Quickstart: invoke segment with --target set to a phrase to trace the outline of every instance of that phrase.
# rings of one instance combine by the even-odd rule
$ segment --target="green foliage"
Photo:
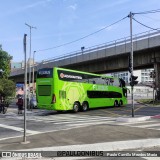
[[[8,79],[8,78],[10,74],[11,69],[10,68],[10,62],[12,58],[12,56],[10,56],[7,52],[2,50],[2,45],[0,45],[0,95],[1,95],[5,96],[6,102],[9,103],[10,99],[9,101],[9,97],[11,97],[15,95],[15,83],[13,81],[9,80]]]
[[[16,95],[15,94],[15,83],[13,81],[6,79],[2,78],[1,80],[0,78],[0,94],[6,97],[6,98],[12,96]]]
[[[0,71],[2,71],[4,72],[1,72],[0,77],[4,78],[8,78],[10,74],[10,70],[11,72],[10,67],[10,61],[12,60],[12,56],[10,56],[7,52],[2,50],[2,45],[0,45]]]

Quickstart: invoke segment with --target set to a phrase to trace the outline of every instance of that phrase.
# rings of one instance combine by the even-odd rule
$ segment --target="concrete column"
[[[156,89],[156,93],[157,97],[156,95],[157,100],[160,100],[160,57],[157,57],[156,59],[155,57],[154,68],[156,75],[155,79]]]

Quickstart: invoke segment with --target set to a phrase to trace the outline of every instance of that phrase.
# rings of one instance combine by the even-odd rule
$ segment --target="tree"
[[[11,70],[10,65],[10,61],[12,60],[12,56],[11,56],[5,51],[3,51],[2,46],[1,44],[0,47],[0,73],[1,71],[0,76],[2,78],[8,78],[10,74]]]
[[[10,56],[7,52],[2,50],[2,45],[0,45],[0,95],[5,96],[6,98],[6,99],[11,96],[14,96],[15,94],[15,83],[13,81],[9,80],[8,79],[8,78],[10,74],[11,69],[10,68],[10,62],[12,58],[12,56]]]
[[[13,81],[6,79],[2,78],[1,80],[0,78],[0,94],[6,97],[14,96],[15,94],[15,83]]]

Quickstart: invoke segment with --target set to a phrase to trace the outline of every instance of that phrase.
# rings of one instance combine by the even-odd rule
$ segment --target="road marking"
[[[93,124],[98,121],[103,122],[105,122],[109,120],[110,119],[102,119],[104,120],[98,119],[94,120],[86,119],[85,120],[81,120],[71,121],[65,121],[61,122],[61,121],[53,123],[56,124],[63,124],[61,123],[65,124],[72,123],[70,124],[74,123],[78,123],[77,124],[81,123],[85,123],[84,124],[88,122],[91,122]]]
[[[118,114],[114,113],[110,111],[103,111],[110,114],[111,114],[115,116],[121,116]]]
[[[42,117],[44,116],[34,117],[35,116],[28,117],[27,121],[28,120],[31,121],[31,120],[39,122],[42,121],[45,123],[48,123],[49,122],[57,124],[59,123],[63,124],[61,123],[69,123],[78,122],[76,123],[80,122],[93,121],[93,122],[96,121],[100,121],[115,120],[115,118],[111,117],[94,116],[85,116],[87,115],[83,116],[82,115],[78,116],[80,115],[75,116],[65,115],[58,116],[54,115],[55,116]],[[20,119],[19,117],[18,119]]]
[[[154,126],[160,127],[160,124],[156,123],[158,124],[153,124],[141,125],[140,128],[145,128],[156,127]],[[140,126],[135,126],[138,127]]]
[[[10,137],[5,138],[1,138],[0,141],[7,140],[8,139],[19,138],[24,136],[22,135],[18,136]]]
[[[143,122],[145,121],[142,122],[141,121],[139,122],[135,122],[123,123],[125,122],[121,123],[122,122],[118,123],[114,124],[117,125],[132,127],[143,128],[155,130],[160,130],[160,126],[160,124],[156,121],[150,120],[148,121]],[[159,127],[159,128],[153,128],[155,127]],[[153,124],[148,124],[151,123]]]
[[[139,107],[133,111],[137,111],[141,109],[141,108],[145,108],[145,106],[141,106]]]
[[[102,121],[103,122],[96,122],[92,123],[92,122],[87,123],[89,122],[85,123],[81,124],[83,123],[73,124],[66,125],[71,127],[74,126],[80,126],[84,127],[90,125],[88,126],[92,125],[103,124],[112,124],[116,122],[111,121],[107,121],[109,123],[106,123],[106,121]]]
[[[12,126],[0,124],[0,127],[13,130],[21,132],[25,131],[24,130],[23,128]],[[38,134],[42,132],[30,130],[26,129],[26,132],[30,134]]]

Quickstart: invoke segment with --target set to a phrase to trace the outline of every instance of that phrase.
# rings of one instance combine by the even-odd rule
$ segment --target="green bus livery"
[[[90,73],[61,68],[54,67],[56,68],[47,68],[39,69],[37,73],[36,85],[36,89],[37,103],[38,107],[42,109],[61,111],[72,110],[75,112],[82,111],[86,111],[90,108],[104,107],[109,106],[119,106],[127,104],[127,90],[125,86],[125,81],[121,79],[117,78]]]

